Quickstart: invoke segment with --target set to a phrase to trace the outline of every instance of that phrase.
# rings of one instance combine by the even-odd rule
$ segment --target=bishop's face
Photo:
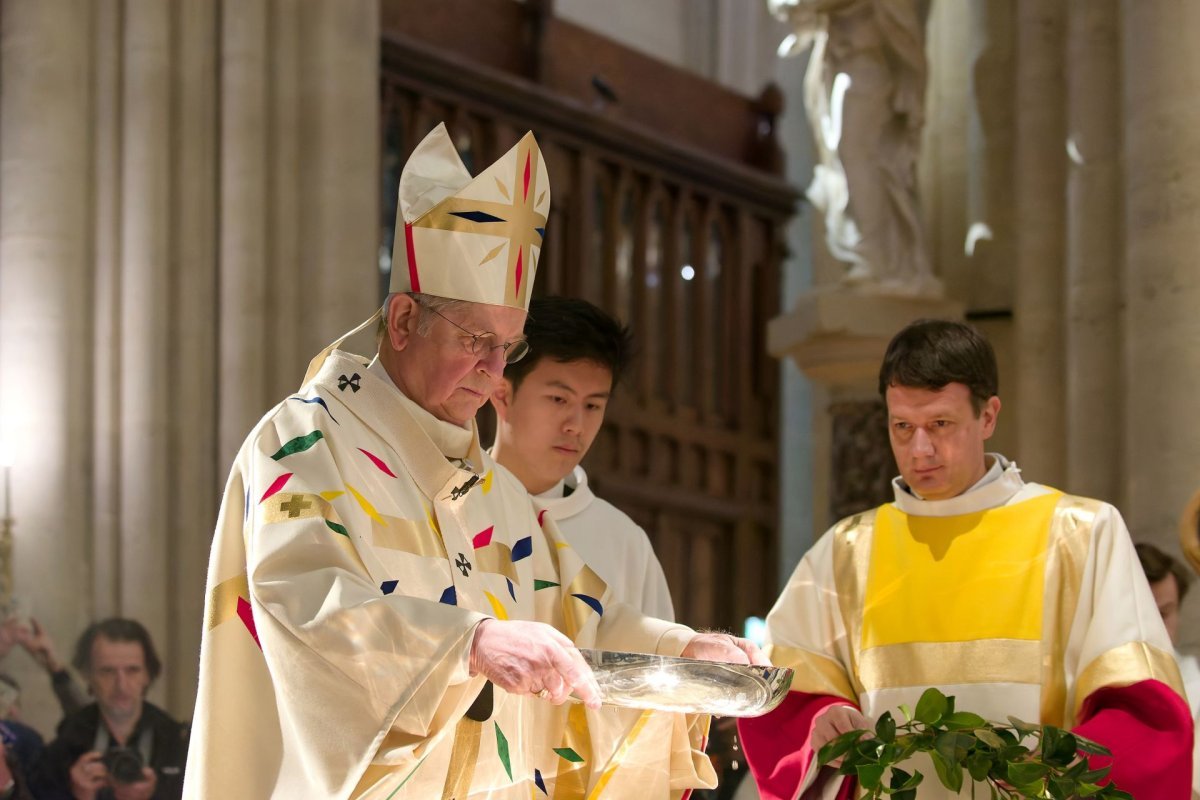
[[[526,314],[522,309],[474,303],[465,303],[442,309],[443,316],[432,314],[432,323],[424,336],[416,332],[421,309],[410,297],[400,296],[393,299],[388,316],[388,335],[397,354],[384,363],[389,373],[404,394],[439,419],[465,427],[501,383],[505,364],[503,347],[488,347],[479,355],[472,353],[472,338],[468,331],[475,334],[490,333],[489,344],[496,345],[521,339]]]
[[[992,396],[976,415],[968,387],[960,383],[952,383],[938,390],[891,385],[886,392],[890,442],[898,468],[905,483],[922,498],[929,500],[949,499],[965,492],[985,475],[985,442],[993,434],[1000,405],[999,397]]]

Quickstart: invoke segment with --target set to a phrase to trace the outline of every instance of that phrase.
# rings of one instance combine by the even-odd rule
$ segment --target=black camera
[[[116,747],[108,750],[103,756],[102,760],[112,781],[118,784],[129,784],[143,780],[143,773],[144,761],[141,754],[137,749],[125,747]]]

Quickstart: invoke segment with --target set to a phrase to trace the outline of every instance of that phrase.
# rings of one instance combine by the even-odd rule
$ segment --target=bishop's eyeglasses
[[[490,343],[496,340],[496,335],[491,332],[474,333],[449,318],[436,309],[425,303],[418,303],[424,308],[440,317],[470,337],[470,343],[464,345],[470,353],[478,357],[485,357],[492,349],[503,348],[505,364],[512,364],[518,362],[528,354],[531,348],[527,340],[521,339],[495,344]]]

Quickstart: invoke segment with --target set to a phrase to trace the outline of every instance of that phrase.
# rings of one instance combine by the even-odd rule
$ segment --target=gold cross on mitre
[[[443,126],[439,125],[417,148],[402,173],[391,291],[415,291],[472,302],[527,308],[548,215],[550,194],[543,158],[532,133],[527,133],[512,149],[473,180],[465,170]]]

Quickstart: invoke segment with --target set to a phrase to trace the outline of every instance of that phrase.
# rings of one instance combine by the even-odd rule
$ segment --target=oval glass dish
[[[756,717],[769,712],[780,703],[790,687],[794,671],[789,668],[742,665],[638,653],[579,649],[581,654],[595,674],[604,704],[626,707],[690,713],[704,713],[726,717]]]

